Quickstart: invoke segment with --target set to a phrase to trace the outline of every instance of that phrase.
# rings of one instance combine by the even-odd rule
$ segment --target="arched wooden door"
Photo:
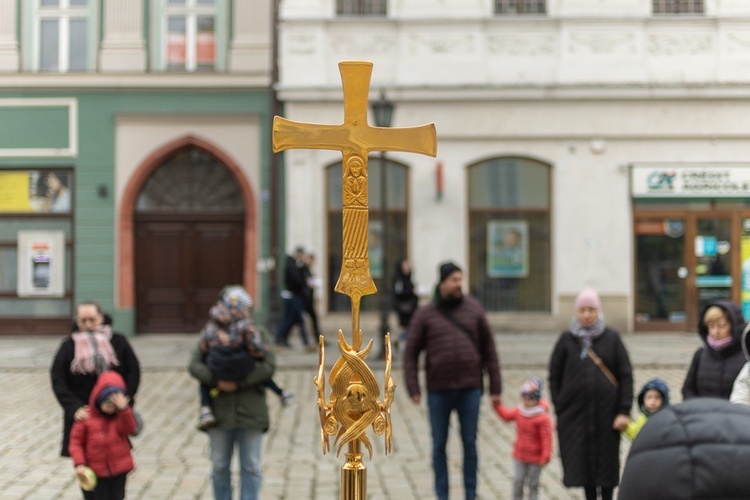
[[[244,227],[244,212],[242,196],[235,182],[224,165],[210,153],[194,146],[178,150],[151,174],[139,195],[135,206],[134,225],[136,324],[139,333],[165,333],[198,332],[205,322],[210,306],[214,303],[221,288],[226,284],[243,283]]]

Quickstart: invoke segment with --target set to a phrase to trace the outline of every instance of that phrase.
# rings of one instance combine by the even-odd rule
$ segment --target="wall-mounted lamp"
[[[97,186],[97,194],[99,198],[107,198],[108,194],[108,188],[106,184],[101,184]]]

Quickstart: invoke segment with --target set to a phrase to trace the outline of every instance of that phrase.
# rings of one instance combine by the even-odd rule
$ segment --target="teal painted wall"
[[[114,204],[115,180],[114,150],[115,144],[115,115],[128,113],[149,114],[208,114],[213,115],[258,114],[261,125],[261,186],[253,186],[259,199],[261,210],[258,219],[258,256],[262,258],[269,255],[269,207],[274,198],[269,194],[270,142],[270,93],[265,90],[229,91],[206,90],[124,91],[32,92],[0,93],[0,98],[39,98],[61,97],[78,99],[78,155],[72,159],[0,158],[0,168],[12,167],[60,165],[73,167],[75,177],[75,213],[74,230],[75,250],[74,273],[74,302],[87,299],[96,299],[108,311],[113,313],[116,328],[129,335],[134,332],[134,310],[115,310],[115,208]],[[27,127],[13,127],[9,117],[19,118],[13,115],[0,114],[0,130],[4,131],[1,147],[11,147],[7,144],[29,144]],[[268,304],[268,278],[264,274],[259,281],[259,292],[263,295],[261,303]],[[97,194],[97,186],[107,185],[109,196],[101,199]],[[59,131],[51,127],[53,139],[59,143]],[[265,311],[258,311],[258,319],[265,322]]]

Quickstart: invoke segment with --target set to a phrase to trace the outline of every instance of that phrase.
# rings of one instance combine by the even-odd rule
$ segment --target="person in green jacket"
[[[638,395],[638,402],[641,412],[635,421],[630,421],[626,429],[623,431],[631,441],[634,439],[648,419],[660,410],[669,406],[669,389],[666,383],[662,380],[658,378],[653,378],[644,385]]]
[[[269,416],[265,393],[266,382],[270,381],[275,371],[275,355],[272,349],[263,359],[256,360],[254,370],[240,381],[219,380],[205,363],[204,353],[197,343],[190,356],[189,373],[201,383],[213,388],[216,395],[212,402],[216,425],[208,430],[212,469],[211,476],[215,500],[232,500],[232,490],[230,466],[235,445],[239,448],[240,471],[240,500],[258,500],[261,486],[261,461],[262,437],[269,427]],[[263,343],[267,344],[271,340],[264,335]]]

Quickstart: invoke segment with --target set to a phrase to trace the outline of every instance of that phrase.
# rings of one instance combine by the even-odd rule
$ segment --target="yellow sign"
[[[21,172],[16,171],[6,172],[0,171],[0,212],[28,212],[33,211],[29,201],[29,184],[29,173],[25,171]]]

